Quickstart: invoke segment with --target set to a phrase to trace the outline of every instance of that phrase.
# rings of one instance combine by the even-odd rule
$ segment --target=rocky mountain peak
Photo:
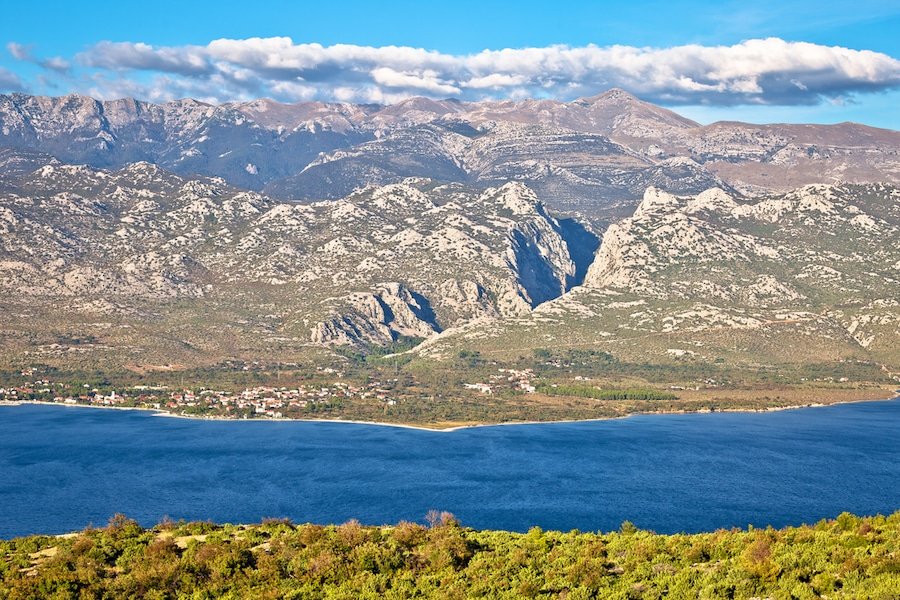
[[[610,89],[594,96],[579,99],[577,102],[590,105],[603,104],[617,104],[621,106],[631,105],[642,102],[637,97],[620,88],[610,88]]]
[[[647,188],[640,203],[637,207],[634,213],[634,218],[641,218],[654,213],[666,212],[678,207],[680,203],[676,196],[651,186]]]
[[[531,215],[537,213],[540,209],[541,203],[534,191],[522,182],[510,182],[503,185],[495,191],[502,206],[509,210],[515,215]],[[492,195],[492,190],[488,190],[487,195]]]
[[[383,211],[406,212],[413,212],[426,211],[435,207],[431,199],[419,186],[427,181],[419,178],[408,178],[402,182],[381,187],[374,187],[361,194],[357,194],[357,198],[365,198],[365,203]]]
[[[401,336],[426,337],[469,320],[524,313],[570,288],[575,270],[563,228],[541,209],[535,193],[519,182],[484,191],[420,178],[365,188],[342,200],[304,205],[276,202],[258,194],[237,189],[218,179],[180,178],[144,161],[110,172],[84,166],[48,165],[14,183],[14,192],[0,194],[0,291],[51,304],[90,291],[105,297],[104,311],[117,315],[119,306],[134,301],[145,307],[174,298],[185,302],[178,310],[200,310],[203,303],[234,305],[237,310],[279,315],[280,330],[311,344],[382,344]]]
[[[857,241],[842,248],[845,253],[857,253],[856,244],[872,244],[875,255],[884,251],[878,247],[880,236],[897,229],[898,210],[894,207],[885,212],[893,198],[876,186],[816,185],[757,200],[737,201],[722,189],[711,189],[692,197],[683,198],[649,187],[633,216],[613,225],[607,230],[597,256],[586,277],[586,285],[639,288],[654,294],[670,294],[673,287],[655,275],[668,266],[733,261],[740,263],[778,263],[778,269],[793,268],[791,260],[798,264],[818,260],[815,253],[798,256],[794,237],[806,239],[815,234],[816,244],[824,244],[819,251],[834,255],[829,243],[848,236]],[[858,195],[869,195],[874,201],[865,209],[850,200]],[[760,229],[760,223],[778,223],[776,230]],[[722,219],[727,219],[727,228],[721,225]]]
[[[574,104],[585,106],[594,118],[606,121],[610,133],[618,132],[631,135],[639,133],[643,135],[651,133],[653,129],[650,123],[656,123],[656,127],[663,126],[678,129],[686,129],[700,126],[699,124],[674,112],[641,100],[635,96],[619,88],[613,88],[598,95],[577,100]]]
[[[710,188],[688,201],[685,207],[685,212],[689,214],[700,212],[709,212],[714,213],[727,214],[736,209],[738,205],[732,197],[726,192],[720,188]]]

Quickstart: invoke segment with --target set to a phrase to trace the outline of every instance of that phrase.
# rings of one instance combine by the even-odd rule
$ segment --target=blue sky
[[[411,94],[470,99],[529,96],[569,98],[603,91],[602,87],[617,85],[701,121],[736,119],[755,121],[832,122],[851,120],[900,129],[900,3],[893,1],[837,1],[687,2],[412,2],[203,2],[156,0],[150,3],[112,2],[19,2],[5,7],[0,29],[0,88],[58,95],[74,91],[102,96],[131,95],[157,100],[187,95],[218,101],[266,95],[289,101],[311,99],[389,102]],[[428,50],[421,53],[385,49],[396,46]],[[512,54],[502,50],[527,48],[537,52]],[[836,46],[862,52],[848,54],[830,49]],[[209,45],[223,38],[237,43]],[[743,44],[773,38],[779,42]],[[559,52],[560,44],[575,51]],[[335,43],[349,46],[329,50]]]

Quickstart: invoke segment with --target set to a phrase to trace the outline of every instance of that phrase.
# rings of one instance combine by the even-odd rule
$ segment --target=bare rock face
[[[361,342],[379,344],[389,343],[402,336],[412,338],[427,338],[440,331],[433,312],[427,299],[409,290],[400,283],[390,282],[369,293],[356,293],[340,299],[341,308],[331,318],[315,325],[312,330],[311,340],[318,343],[339,344],[357,344]]]
[[[45,318],[65,324],[103,317],[105,326],[161,331],[188,354],[209,352],[206,340],[187,341],[195,319],[214,320],[222,355],[243,344],[382,344],[401,337],[434,338],[477,322],[481,337],[517,322],[538,328],[568,321],[582,337],[605,340],[624,330],[641,339],[680,330],[706,334],[719,328],[764,329],[772,324],[798,323],[803,335],[826,334],[867,352],[883,352],[897,330],[897,183],[900,179],[900,133],[846,123],[832,126],[698,124],[617,89],[571,102],[536,100],[467,103],[413,98],[391,106],[256,101],[213,105],[188,99],[156,105],[131,99],[103,102],[80,96],[55,98],[0,94],[0,304],[17,339],[30,340]],[[140,336],[122,333],[128,345]],[[593,231],[606,231],[601,246]]]

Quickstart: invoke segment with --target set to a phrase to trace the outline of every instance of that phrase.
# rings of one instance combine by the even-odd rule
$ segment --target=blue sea
[[[665,533],[812,522],[848,511],[864,514],[889,513],[900,509],[900,401],[895,400],[763,413],[726,413],[640,416],[610,421],[486,427],[443,432],[344,423],[208,421],[167,418],[143,411],[121,411],[33,405],[0,407],[0,537],[65,532],[105,523],[117,511],[150,526],[163,518],[248,523],[267,517],[288,517],[297,522],[339,523],[354,518],[370,525],[422,519],[431,508],[453,512],[465,526],[523,531],[536,525],[546,529],[612,530],[628,519],[639,527]]]

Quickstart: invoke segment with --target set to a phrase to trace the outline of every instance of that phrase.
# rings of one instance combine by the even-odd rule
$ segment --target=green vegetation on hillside
[[[553,396],[566,396],[604,400],[675,400],[679,397],[672,393],[649,389],[602,389],[594,386],[580,385],[542,385],[536,388],[538,392]]]
[[[106,527],[63,537],[35,536],[0,542],[0,597],[12,600],[59,598],[330,598],[554,598],[577,599],[734,598],[846,598],[895,599],[900,592],[900,514],[862,518],[847,514],[810,526],[773,529],[725,530],[700,534],[656,535],[626,523],[616,533],[547,532],[535,527],[526,534],[465,529],[448,513],[432,513],[427,526],[405,522],[392,527],[368,527],[352,521],[339,526],[295,525],[278,519],[251,526],[219,526],[208,523],[164,523],[148,530],[119,515]]]

